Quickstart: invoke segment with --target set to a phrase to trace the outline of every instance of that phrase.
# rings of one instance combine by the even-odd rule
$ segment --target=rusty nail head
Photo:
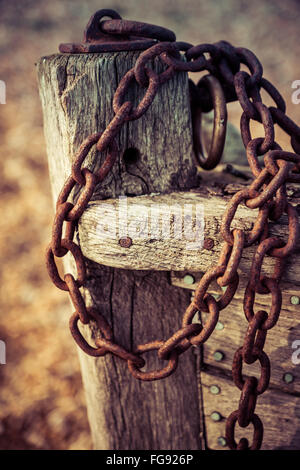
[[[125,248],[129,248],[132,244],[132,239],[129,237],[124,237],[120,239],[119,238],[119,243],[121,247]]]
[[[285,373],[283,376],[283,379],[285,383],[289,384],[293,382],[294,381],[294,377],[293,374],[289,373]]]
[[[214,246],[214,240],[210,238],[206,238],[204,241],[203,246],[204,249],[208,250],[212,250],[212,249]]]

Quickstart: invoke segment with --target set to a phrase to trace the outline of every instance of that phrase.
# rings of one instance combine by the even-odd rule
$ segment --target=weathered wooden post
[[[148,383],[138,381],[131,376],[125,364],[108,355],[97,360],[79,351],[87,400],[88,412],[95,448],[101,449],[201,449],[201,416],[196,369],[196,357],[191,351],[177,373],[170,380]],[[140,53],[134,50],[121,52],[84,54],[58,54],[41,58],[38,64],[39,84],[44,116],[44,124],[53,196],[55,201],[65,180],[70,173],[72,158],[82,142],[89,134],[104,130],[113,117],[112,98],[119,82],[126,72],[133,67]],[[191,126],[187,73],[176,73],[173,79],[161,87],[151,107],[143,117],[124,126],[118,138],[119,157],[111,173],[95,192],[93,199],[117,198],[121,195],[134,196],[188,189],[197,185],[197,178],[192,149]],[[171,285],[169,272],[140,271],[116,269],[93,262],[87,258],[88,281],[84,288],[85,298],[99,309],[112,325],[116,340],[129,349],[135,344],[169,336],[180,323],[180,319],[189,302],[190,295],[187,291]],[[143,89],[137,87],[128,98],[138,103],[143,95]],[[92,150],[88,162],[89,166],[94,167],[99,164],[99,154]],[[158,361],[149,354],[149,368],[161,367]],[[152,66],[161,72],[161,65],[157,59]],[[83,251],[85,242],[78,239]],[[85,326],[85,334],[92,335]]]

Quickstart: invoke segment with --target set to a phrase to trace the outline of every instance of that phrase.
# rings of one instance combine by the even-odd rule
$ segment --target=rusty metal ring
[[[240,60],[236,52],[236,48],[231,44],[227,41],[222,40],[212,44],[215,46],[220,50],[222,56],[222,60],[228,64],[228,67],[231,71],[232,75],[237,73],[240,69]]]
[[[248,364],[251,364],[256,361],[258,355],[253,353],[253,350],[260,351],[263,349],[266,337],[267,330],[263,329],[262,326],[268,318],[267,312],[263,310],[259,310],[253,317],[250,322],[246,333],[242,349],[242,353],[244,362]]]
[[[278,320],[281,311],[282,299],[281,289],[279,287],[277,279],[263,277],[262,282],[267,288],[267,292],[263,292],[266,294],[271,292],[271,305],[269,314],[265,321],[261,326],[261,330],[268,330],[274,327]],[[254,304],[256,292],[255,290],[251,288],[250,283],[248,283],[245,292],[243,308],[244,308],[244,312],[248,322],[251,323],[254,317]]]
[[[227,119],[227,112],[226,101],[222,87],[217,78],[208,74],[200,80],[197,86],[205,86],[209,91],[211,95],[214,109],[214,125],[212,138],[207,156],[205,156],[201,140],[201,129],[202,111],[199,107],[195,107],[193,111],[193,138],[194,150],[197,161],[202,168],[206,170],[210,170],[216,167],[220,161],[223,153],[226,135]]]
[[[274,123],[278,124],[290,137],[295,136],[299,139],[300,139],[300,127],[288,116],[281,110],[279,108],[271,107],[269,109],[272,115],[272,117],[274,121]]]
[[[291,165],[287,161],[283,160],[278,160],[279,171],[277,173],[270,181],[260,194],[256,197],[249,199],[245,200],[245,205],[249,208],[254,209],[260,207],[268,201],[272,199],[273,196],[279,188],[281,186],[286,182],[288,177]],[[266,179],[268,170],[265,168],[249,187],[252,189],[258,190],[258,185],[263,183],[263,180]]]
[[[273,236],[275,237],[269,237],[260,242],[255,252],[250,270],[250,275],[249,284],[251,289],[256,291],[260,283],[261,270],[265,256],[274,248],[280,248],[284,246],[284,241],[279,237]]]
[[[243,71],[239,71],[234,77],[234,85],[237,97],[240,104],[242,108],[248,117],[255,120],[259,119],[259,114],[255,107],[253,102],[251,102],[248,96],[247,87],[247,80],[251,77],[248,73]]]
[[[252,103],[257,110],[260,117],[259,122],[262,122],[264,128],[265,136],[263,142],[257,147],[257,153],[264,154],[268,151],[273,148],[274,144],[274,126],[271,114],[268,108],[264,104],[259,102]],[[250,128],[250,119],[248,115],[243,111],[240,122],[241,134],[244,145],[246,149],[248,145],[252,138]]]
[[[72,175],[70,175],[65,182],[59,194],[56,205],[56,210],[58,210],[59,206],[66,202],[71,193],[72,190],[76,184],[76,182],[73,178]]]
[[[64,202],[57,206],[56,213],[54,219],[52,230],[52,238],[51,243],[53,254],[57,257],[61,257],[65,256],[68,251],[67,249],[62,247],[61,244],[63,225],[66,221],[66,232],[64,238],[72,241],[74,236],[75,226],[73,221],[67,221],[66,217],[70,210],[74,207],[72,203],[68,202]]]
[[[85,303],[78,286],[77,283],[72,274],[68,273],[64,275],[64,281],[66,282],[71,300],[75,309],[76,313],[78,313],[80,320],[83,324],[87,324],[90,320],[88,312]]]
[[[257,379],[254,377],[248,377],[245,381],[240,398],[238,412],[238,423],[240,427],[247,427],[250,423],[253,416],[256,405],[257,399],[256,389],[257,385]]]
[[[157,93],[159,86],[159,77],[156,72],[150,69],[146,68],[146,73],[148,77],[148,86],[145,94],[141,101],[135,109],[131,109],[127,116],[126,115],[125,121],[130,121],[135,120],[141,117],[146,111],[152,103]],[[118,87],[115,93],[113,101],[113,109],[116,114],[118,113],[122,105],[122,101],[126,92],[128,89],[131,82],[136,79],[134,69],[130,69],[123,77],[119,83]]]
[[[97,150],[101,152],[108,148],[112,150],[107,157],[103,165],[108,164],[108,169],[105,174],[101,180],[101,174],[99,174],[99,183],[105,177],[110,168],[111,169],[117,155],[118,147],[114,138],[119,132],[122,126],[126,121],[126,119],[132,108],[132,103],[128,101],[123,103],[123,104],[108,125],[104,131],[101,135],[96,145]]]
[[[270,361],[267,355],[264,351],[256,350],[254,348],[253,352],[258,357],[255,359],[260,361],[261,367],[261,373],[256,390],[257,394],[259,395],[265,392],[268,387],[270,379]],[[243,358],[243,347],[240,347],[236,352],[233,359],[232,370],[232,374],[233,380],[236,386],[242,391],[245,381],[242,376]]]
[[[211,282],[215,280],[224,274],[226,267],[223,265],[218,265],[211,268],[204,274],[199,282],[196,290],[195,291],[193,303],[192,303],[197,310],[200,311],[208,312],[209,308],[207,304],[204,300],[208,288]],[[228,285],[225,291],[217,302],[219,310],[224,309],[231,301],[235,293],[239,283],[239,277],[237,271],[232,280]],[[188,324],[193,315],[192,314],[193,310],[188,307],[184,315],[183,320],[183,325]]]
[[[194,46],[193,46],[189,48],[186,52],[186,58],[189,62],[193,59],[197,59],[202,56],[203,56],[204,53],[209,53],[212,58],[212,59],[217,60],[221,59],[222,55],[220,50],[216,45],[212,44],[202,44]]]
[[[255,138],[249,142],[246,149],[246,153],[249,165],[252,172],[255,177],[259,175],[262,170],[262,168],[258,160],[258,156],[260,155],[259,151],[260,145],[264,142],[264,138]],[[281,150],[281,147],[275,142],[272,150]]]
[[[162,40],[175,41],[177,36],[171,31],[162,27],[139,22],[124,20],[121,17],[116,11],[109,9],[103,9],[96,12],[90,19],[85,29],[83,39],[83,43],[74,43],[60,44],[59,47],[60,52],[67,53],[87,53],[138,50],[144,50],[156,44],[157,40]],[[113,20],[100,21],[104,17],[109,17]]]
[[[203,299],[206,303],[208,307],[209,315],[208,319],[204,324],[202,329],[199,334],[190,338],[189,340],[191,344],[198,346],[206,341],[210,337],[214,330],[219,318],[219,307],[217,302],[213,296],[209,294],[206,294]],[[183,319],[187,322],[187,317]]]
[[[78,277],[76,281],[79,287],[83,285],[85,281],[86,277],[86,268],[82,252],[81,253],[80,247],[70,240],[66,239],[61,239],[61,246],[71,252],[75,260],[76,265],[77,269]],[[53,283],[61,290],[68,291],[68,287],[65,281],[61,279],[55,261],[51,243],[50,243],[46,251],[46,265],[48,273]]]
[[[261,447],[263,436],[263,425],[260,419],[257,414],[253,414],[252,418],[250,419],[250,423],[252,423],[254,427],[253,442],[249,448],[248,441],[243,437],[237,445],[234,435],[235,433],[235,426],[238,420],[238,416],[239,412],[238,409],[230,414],[226,421],[226,429],[225,433],[227,442],[230,449],[234,450],[243,448],[244,449],[246,448],[250,450],[259,450]]]
[[[263,69],[262,65],[256,56],[253,52],[246,48],[239,47],[235,49],[235,51],[240,60],[240,62],[244,64],[248,67],[251,72],[251,74],[247,80],[247,86],[252,87],[255,85],[261,86],[260,85],[263,73]]]
[[[109,139],[106,138],[107,134],[107,130],[103,133],[97,133],[93,134],[86,138],[78,150],[72,165],[72,177],[79,185],[84,186],[86,182],[86,180],[81,168],[84,161],[92,147],[97,143],[97,151],[104,151],[108,146],[108,155],[105,160],[104,165],[106,161],[111,161],[112,163],[109,167],[111,168],[116,159],[117,151],[117,145],[113,137],[113,136],[109,135]],[[73,184],[71,180],[69,182],[69,187]],[[105,146],[104,143],[104,137],[105,139]]]
[[[143,87],[147,87],[148,85],[149,79],[146,73],[148,67],[146,67],[147,62],[154,59],[160,55],[165,52],[169,52],[178,55],[178,58],[180,58],[180,54],[176,46],[176,43],[168,42],[160,43],[153,46],[142,53],[141,53],[136,62],[134,68],[136,81]],[[169,66],[168,68],[158,75],[160,85],[164,83],[170,79],[174,75],[175,71],[173,66]]]
[[[142,367],[146,364],[145,363],[144,359],[140,357],[136,354],[130,352],[124,348],[120,345],[114,342],[110,339],[102,338],[96,338],[95,342],[97,346],[102,347],[107,351],[113,354],[113,355],[117,356],[125,361],[130,361],[135,364],[136,367]]]
[[[260,84],[260,88],[264,89],[274,101],[278,109],[280,109],[284,114],[286,111],[286,104],[284,99],[280,93],[273,84],[266,79],[262,77]]]
[[[173,31],[163,27],[146,23],[129,20],[119,19],[113,19],[100,22],[100,29],[107,34],[116,35],[123,35],[128,36],[130,35],[149,39],[147,38],[155,39],[159,41],[168,42],[172,42],[176,41],[176,36]]]
[[[78,327],[78,322],[80,319],[79,313],[75,312],[70,318],[69,323],[70,330],[73,337],[77,345],[87,354],[94,357],[103,356],[108,352],[105,348],[101,347],[95,348],[88,344],[88,343],[83,336]],[[112,338],[112,332],[110,327],[102,315],[93,308],[88,308],[87,310],[89,315],[96,321],[98,328],[103,336],[108,339],[108,340]]]
[[[182,348],[185,350],[190,346],[191,346],[190,337],[194,336],[194,335],[199,333],[202,329],[202,325],[198,323],[193,323],[185,326],[180,329],[167,340],[164,342],[163,346],[159,348],[158,353],[158,357],[161,359],[168,359],[171,352],[176,348],[178,353],[179,351],[182,352]],[[178,349],[179,345],[179,350]]]
[[[145,372],[141,371],[137,365],[132,361],[128,360],[128,366],[129,370],[134,377],[140,380],[146,381],[150,381],[162,379],[167,377],[171,375],[176,369],[178,365],[178,354],[176,350],[173,350],[170,355],[167,366],[160,370],[149,371]],[[160,349],[164,345],[164,341],[156,341],[142,345],[139,345],[134,353],[140,355],[147,352]]]
[[[257,196],[258,192],[248,187],[237,192],[234,195],[229,202],[225,210],[223,218],[221,223],[220,232],[224,240],[231,245],[235,244],[234,243],[234,237],[231,228],[231,224],[233,220],[237,210],[240,203],[248,198],[253,198]],[[259,237],[260,233],[258,233],[258,222],[262,223],[268,215],[265,212],[261,214],[261,219],[257,219],[258,221],[254,226],[252,230],[246,234],[246,238],[243,246],[248,246],[253,243]]]
[[[288,215],[288,239],[286,244],[282,247],[273,248],[269,253],[272,256],[280,258],[284,258],[291,254],[295,249],[298,241],[299,235],[299,226],[298,217],[299,219],[298,213],[295,207],[288,203],[285,210]]]
[[[205,69],[210,70],[211,66],[210,62],[204,57],[204,52],[209,52],[215,49],[217,49],[208,44],[202,45],[194,48],[192,45],[185,43],[180,43],[176,42],[176,45],[179,51],[183,50],[187,51],[185,57],[187,58],[189,52],[190,54],[190,60],[184,61],[180,58],[181,59],[177,58],[177,54],[170,52],[164,52],[161,56],[163,60],[167,65],[172,66],[176,70],[180,71],[184,71],[197,72]]]
[[[241,229],[233,229],[233,235],[234,241],[233,245],[227,244],[231,249],[230,257],[226,265],[226,269],[224,273],[221,277],[217,278],[217,282],[219,286],[224,287],[231,283],[234,278],[238,268],[240,260],[242,256],[245,242],[245,232]]]
[[[85,184],[81,193],[76,203],[66,215],[66,220],[70,222],[71,221],[75,221],[79,219],[84,211],[93,194],[96,185],[98,181],[97,175],[93,174],[91,171],[86,168],[82,168],[81,172],[84,176],[85,180]]]
[[[269,219],[273,221],[277,221],[283,214],[286,208],[288,202],[287,197],[286,185],[285,184],[279,188],[276,192],[275,197],[273,201],[270,201],[271,208],[269,216]]]
[[[94,13],[91,17],[84,31],[84,42],[92,42],[98,40],[102,38],[103,34],[100,27],[100,22],[104,17],[108,17],[115,20],[122,19],[120,15],[115,10],[111,9],[101,9]]]
[[[275,162],[276,160],[280,159],[291,162],[295,163],[296,168],[300,168],[300,154],[298,154],[281,150],[274,150],[267,153],[264,158],[264,162],[266,167],[273,176],[277,173],[279,169]],[[290,173],[287,178],[287,182],[296,182],[296,183],[300,182],[300,175],[298,174]]]

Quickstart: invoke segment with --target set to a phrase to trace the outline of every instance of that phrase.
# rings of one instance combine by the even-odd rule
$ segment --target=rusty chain
[[[256,56],[248,49],[234,47],[226,41],[194,46],[176,40],[174,33],[152,25],[122,20],[119,15],[111,10],[97,12],[97,22],[104,16],[110,16],[112,20],[100,22],[102,31],[119,37],[123,34],[155,39],[155,43],[141,53],[134,67],[126,73],[119,83],[113,99],[114,116],[105,130],[87,137],[74,157],[71,174],[65,183],[58,198],[51,240],[46,253],[47,268],[51,279],[59,289],[68,291],[75,310],[70,320],[70,330],[78,346],[87,354],[97,357],[110,353],[126,361],[131,374],[138,379],[146,381],[158,380],[167,377],[176,370],[179,356],[193,345],[200,346],[210,337],[218,321],[220,311],[229,305],[239,285],[238,267],[245,247],[257,244],[244,297],[244,313],[249,324],[243,345],[235,354],[232,368],[233,380],[241,392],[239,407],[226,420],[226,437],[230,449],[260,449],[263,436],[263,425],[255,410],[257,397],[267,389],[270,378],[270,361],[263,349],[268,331],[276,325],[280,314],[282,298],[279,283],[283,273],[285,260],[294,250],[298,235],[298,216],[296,210],[287,200],[286,182],[300,182],[300,128],[285,114],[286,108],[284,100],[276,88],[263,77],[263,68]],[[73,240],[77,223],[92,197],[95,187],[103,181],[112,168],[118,156],[118,150],[115,138],[124,123],[138,119],[145,113],[153,101],[159,88],[179,71],[192,72],[206,71],[210,72],[196,84],[189,80],[195,151],[200,165],[208,170],[214,168],[220,160],[224,145],[227,117],[226,104],[238,100],[242,108],[241,133],[253,179],[251,184],[234,195],[227,206],[221,225],[221,232],[224,242],[217,265],[210,267],[200,280],[191,303],[184,313],[181,326],[170,338],[136,346],[135,351],[128,351],[114,341],[112,330],[102,314],[93,308],[87,308],[80,289],[86,282],[85,262],[80,248]],[[213,109],[217,117],[208,156],[204,156],[199,133],[201,114]],[[259,212],[251,232],[230,228],[240,203]],[[285,213],[288,219],[289,235],[286,241],[268,234],[269,221],[277,221]],[[94,145],[99,152],[106,152],[107,156],[96,174],[84,167],[84,160]],[[70,273],[60,277],[55,259],[68,253],[73,256],[77,269],[77,279]],[[145,364],[143,354],[152,350],[157,351],[158,357],[168,363],[159,370],[141,371]],[[87,324],[95,320],[100,333],[93,346],[88,343],[78,327],[78,323]],[[294,153],[283,151],[276,142],[274,124],[279,125],[290,137]],[[128,90],[134,82],[145,90],[144,96],[136,108],[125,98]],[[252,445],[244,437],[236,444],[235,437],[236,424],[245,429],[251,422],[254,428]],[[270,313],[263,310],[255,311],[255,293],[271,295]],[[261,365],[261,375],[258,381],[254,376],[243,378],[243,363],[252,364],[258,360]],[[261,270],[265,256],[273,257],[276,261],[272,277],[265,276]],[[260,138],[251,138],[250,120],[262,123],[265,135]],[[214,279],[225,291],[217,301],[207,290]],[[158,57],[166,66],[164,71],[158,75],[151,67],[151,62]],[[76,184],[82,188],[75,204],[68,201]],[[262,90],[272,98],[276,106],[268,107],[262,102]],[[206,323],[194,322],[195,315],[201,311],[208,312]],[[240,71],[241,63],[248,68],[248,72]],[[87,37],[92,28],[90,23],[86,31]],[[264,155],[263,166],[259,157]]]

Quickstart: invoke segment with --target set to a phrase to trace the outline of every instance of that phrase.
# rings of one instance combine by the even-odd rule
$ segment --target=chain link
[[[52,239],[46,253],[47,268],[51,279],[58,288],[69,292],[75,311],[70,320],[71,333],[79,347],[87,354],[98,357],[110,353],[126,361],[131,374],[137,379],[149,381],[165,378],[176,371],[179,356],[193,345],[198,347],[207,340],[214,330],[220,313],[231,301],[239,285],[238,268],[244,248],[258,243],[254,256],[244,297],[244,313],[249,324],[243,345],[235,354],[232,369],[234,382],[241,391],[239,408],[228,417],[226,425],[226,437],[230,449],[260,449],[263,436],[263,424],[255,412],[257,397],[267,389],[270,378],[270,361],[263,349],[268,331],[277,323],[280,314],[282,298],[279,284],[284,268],[284,261],[294,250],[299,233],[297,211],[287,200],[285,185],[289,181],[300,182],[300,128],[285,114],[286,106],[282,96],[272,84],[263,77],[263,68],[256,56],[247,49],[234,47],[225,41],[194,46],[187,43],[175,42],[169,31],[166,42],[159,42],[141,53],[134,67],[126,73],[119,83],[113,99],[113,108],[115,115],[104,131],[88,136],[79,149],[74,159],[71,175],[66,181],[58,198],[52,233]],[[78,220],[88,205],[95,188],[111,171],[118,155],[118,150],[115,138],[124,123],[140,118],[151,105],[160,87],[179,71],[197,72],[206,70],[210,73],[205,80],[201,79],[197,85],[189,81],[193,121],[205,111],[215,108],[215,113],[222,118],[226,130],[226,103],[238,100],[242,108],[241,123],[241,133],[247,156],[254,179],[248,188],[240,190],[232,198],[225,211],[221,226],[221,233],[224,243],[217,265],[209,268],[200,281],[193,300],[184,313],[181,328],[166,340],[138,345],[134,351],[128,351],[114,341],[112,330],[100,312],[92,308],[87,308],[80,289],[86,282],[85,262],[80,247],[72,241]],[[251,231],[230,228],[240,203],[252,209],[258,208],[258,216]],[[269,220],[276,220],[284,213],[288,216],[289,236],[286,242],[280,238],[268,236]],[[200,158],[199,165],[211,169],[217,165],[222,155],[224,143],[224,132],[219,132],[215,139],[218,151],[211,151],[206,159]],[[69,253],[73,256],[77,269],[77,280],[69,273],[61,279],[54,257],[62,257]],[[95,174],[82,165],[94,145],[99,152],[107,154],[101,168]],[[296,153],[284,152],[275,141],[275,122],[290,136],[292,147]],[[141,355],[156,350],[160,360],[168,362],[160,370],[144,371],[145,361]],[[77,323],[87,324],[96,322],[100,336],[94,340],[96,347],[88,344]],[[252,423],[254,427],[253,442],[251,446],[244,437],[236,444],[234,435],[236,423],[243,428]],[[135,109],[131,101],[126,101],[127,90],[136,82],[145,90],[144,96]],[[271,305],[269,314],[262,310],[255,311],[255,293],[271,294]],[[255,377],[242,378],[243,363],[251,364],[257,361],[261,364],[261,375],[258,381]],[[124,26],[117,15],[103,27],[112,35],[123,33]],[[272,278],[262,275],[262,268],[265,255],[275,258],[275,266]],[[252,139],[250,128],[251,119],[263,123],[264,137]],[[226,290],[218,301],[207,291],[214,279]],[[150,62],[159,58],[166,68],[159,74],[150,68]],[[277,107],[268,107],[262,103],[261,93],[262,89],[272,98]],[[202,310],[209,313],[204,325],[200,322],[193,323],[195,315]],[[77,184],[81,189],[76,204],[69,201]],[[133,31],[140,30],[135,22],[127,22],[125,27]],[[241,64],[247,65],[249,72],[240,71]],[[258,158],[264,154],[263,168]],[[151,38],[151,28],[144,26]],[[216,100],[217,93],[221,98]]]

